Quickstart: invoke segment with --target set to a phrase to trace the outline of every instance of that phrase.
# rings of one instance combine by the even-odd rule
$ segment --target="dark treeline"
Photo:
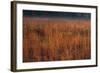
[[[80,19],[90,19],[91,18],[91,14],[89,13],[83,13],[69,12],[61,12],[47,11],[39,11],[27,10],[23,10],[23,16],[36,17],[42,17],[55,18],[65,18],[74,19],[72,18],[77,19],[77,18]]]

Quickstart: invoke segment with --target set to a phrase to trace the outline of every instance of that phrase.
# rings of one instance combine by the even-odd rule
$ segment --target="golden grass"
[[[86,59],[90,59],[91,57],[91,34],[89,33],[91,33],[90,29],[91,31],[90,21],[88,20],[80,19],[82,20],[75,19],[77,20],[67,19],[56,19],[40,18],[24,18],[23,35],[24,36],[23,43],[23,62],[30,62],[47,61],[53,61],[70,60],[75,60]]]

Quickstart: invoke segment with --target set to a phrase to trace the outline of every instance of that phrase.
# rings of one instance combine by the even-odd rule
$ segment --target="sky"
[[[46,11],[41,11],[27,10],[23,10],[23,16],[26,17],[24,16],[33,17],[40,17],[44,18],[42,17],[51,18],[63,18],[76,19],[90,19],[91,18],[91,14],[89,13],[82,13],[68,12],[60,12]]]

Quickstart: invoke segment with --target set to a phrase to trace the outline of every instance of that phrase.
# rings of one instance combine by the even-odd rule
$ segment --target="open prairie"
[[[23,62],[31,62],[54,61],[71,60],[75,60],[90,59],[91,57],[91,24],[90,20],[80,19],[63,19],[58,18],[54,19],[48,18],[40,18],[24,17],[23,20]]]

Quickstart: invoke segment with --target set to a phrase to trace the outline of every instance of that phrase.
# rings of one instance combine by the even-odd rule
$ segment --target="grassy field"
[[[69,60],[73,60],[90,59],[91,57],[91,25],[90,20],[80,19],[58,19],[42,18],[36,18],[24,17],[23,22],[23,62],[31,62],[48,61],[56,61]]]

